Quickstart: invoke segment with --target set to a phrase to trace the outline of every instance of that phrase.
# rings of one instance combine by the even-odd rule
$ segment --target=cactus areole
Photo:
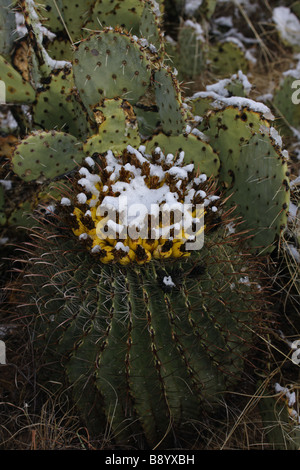
[[[221,403],[225,392],[233,388],[240,379],[247,353],[253,347],[252,330],[260,328],[260,291],[257,268],[241,251],[224,224],[223,206],[213,183],[203,174],[195,171],[194,164],[183,164],[183,153],[164,155],[158,147],[148,156],[144,147],[135,148],[128,146],[118,158],[111,152],[86,157],[73,182],[72,190],[63,194],[53,216],[40,228],[32,233],[36,240],[33,251],[29,248],[27,278],[28,282],[28,312],[34,312],[36,332],[36,348],[41,351],[42,376],[51,382],[64,379],[84,422],[93,436],[101,436],[109,427],[112,437],[118,445],[134,445],[139,448],[165,448],[171,446],[193,429],[191,420],[201,420],[205,411]],[[193,249],[195,239],[205,236],[201,248]],[[127,199],[127,217],[123,218],[124,203]],[[106,238],[104,226],[111,228]],[[138,210],[130,210],[138,203]],[[179,224],[186,219],[188,224]]]

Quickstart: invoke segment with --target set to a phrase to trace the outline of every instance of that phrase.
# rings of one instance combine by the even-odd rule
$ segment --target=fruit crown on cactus
[[[121,157],[116,158],[111,151],[100,156],[98,163],[90,157],[86,157],[84,166],[79,169],[77,179],[78,194],[61,198],[61,204],[72,208],[70,221],[73,227],[73,233],[88,246],[92,253],[98,256],[101,262],[106,263],[117,261],[124,265],[134,262],[141,264],[149,262],[151,258],[186,257],[199,245],[199,237],[204,236],[204,212],[208,216],[216,213],[219,197],[212,192],[212,183],[208,181],[205,174],[196,174],[194,164],[184,165],[184,152],[180,152],[175,158],[172,154],[164,155],[160,148],[156,148],[151,155],[146,155],[144,145],[136,149],[128,145]]]

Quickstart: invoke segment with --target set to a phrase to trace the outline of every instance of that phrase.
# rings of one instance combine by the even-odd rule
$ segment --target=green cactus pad
[[[81,40],[84,34],[83,27],[87,20],[90,18],[91,10],[95,0],[76,0],[75,3],[68,0],[42,0],[37,3],[37,9],[41,18],[45,18],[42,23],[54,33],[63,32],[70,37],[71,37],[73,42]]]
[[[14,39],[18,39],[14,34],[16,27],[15,14],[10,7],[12,3],[11,0],[1,0],[0,9],[0,54],[4,56],[8,57],[12,50],[14,45]]]
[[[75,168],[77,164],[81,163],[84,156],[81,145],[79,145],[77,139],[69,134],[53,131],[49,132],[39,131],[29,135],[16,146],[12,159],[13,169],[15,173],[25,181],[45,180],[59,177]]]
[[[63,16],[66,26],[68,33],[71,37],[74,43],[80,40],[84,37],[85,33],[83,30],[84,25],[91,14],[91,10],[95,0],[76,0],[76,2],[71,2],[68,0],[62,0],[63,8]]]
[[[257,134],[250,139],[247,144],[242,147],[239,160],[236,164],[233,170],[233,176],[234,182],[230,193],[232,193],[231,204],[237,204],[239,213],[244,217],[246,223],[241,226],[250,230],[250,234],[255,235],[250,243],[260,249],[268,248],[272,248],[272,244],[276,238],[286,226],[290,199],[289,182],[286,176],[288,173],[288,166],[281,153],[268,135]]]
[[[143,12],[145,2],[142,0],[111,0],[108,2],[105,0],[97,0],[92,10],[92,20],[88,22],[86,26],[91,29],[101,30],[104,27],[121,27],[132,34],[139,35],[140,33],[140,19]]]
[[[4,188],[0,183],[0,225],[4,225],[6,222],[5,205],[5,192]]]
[[[221,77],[227,77],[233,74],[238,72],[240,70],[247,73],[249,67],[249,63],[245,57],[244,51],[236,44],[232,42],[225,42],[220,44],[214,45],[209,49],[208,54],[208,61],[211,72]]]
[[[182,100],[179,85],[174,75],[169,68],[161,68],[159,71],[155,72],[154,78],[155,82],[155,95],[161,121],[162,128],[165,133],[169,135],[177,135],[182,134],[186,126],[184,109],[182,105]]]
[[[161,25],[159,19],[156,14],[154,10],[151,2],[144,2],[144,6],[140,21],[139,32],[139,37],[140,35],[145,39],[158,50],[163,49],[163,43],[162,34],[160,30]]]
[[[66,61],[71,62],[73,59],[73,50],[69,39],[55,39],[47,44],[47,51],[50,56],[53,60],[60,61]]]
[[[33,108],[34,123],[39,125],[45,130],[57,129],[70,134],[81,140],[86,138],[88,133],[88,123],[83,108],[74,91],[74,82],[72,70],[69,68],[57,71],[47,78],[46,83],[38,92],[36,101]]]
[[[212,108],[211,104],[214,102],[214,98],[207,96],[208,97],[203,97],[199,96],[201,97],[189,98],[186,100],[187,104],[191,107],[191,111],[194,116],[198,116],[202,118],[203,118],[208,111],[212,109]],[[200,122],[200,130],[202,130],[201,127],[202,127]]]
[[[143,95],[149,85],[151,73],[151,64],[142,46],[129,35],[118,31],[107,29],[99,34],[94,34],[88,39],[80,43],[78,49],[75,53],[75,58],[73,67],[74,71],[75,83],[81,98],[88,110],[98,105],[103,99],[108,98],[108,99],[118,97],[123,98],[133,104]]]
[[[230,195],[229,203],[237,206],[237,210],[244,220],[242,228],[249,230],[252,236],[251,245],[260,249],[270,248],[275,239],[286,225],[287,219],[287,209],[289,205],[289,184],[287,176],[288,172],[287,164],[280,147],[277,142],[277,133],[263,117],[260,113],[244,109],[240,110],[232,107],[209,114],[207,119],[208,127],[205,133],[210,137],[210,144],[219,154],[221,165],[219,178]]]
[[[213,150],[209,144],[197,136],[192,134],[177,136],[171,136],[169,137],[161,133],[156,135],[155,135],[145,143],[147,152],[150,153],[158,147],[164,152],[169,152],[175,155],[181,151],[185,151],[184,159],[187,163],[192,162],[195,164],[195,168],[209,177],[218,175],[220,163],[219,161],[218,154]]]
[[[33,102],[35,98],[35,92],[29,82],[25,81],[22,77],[4,57],[0,56],[0,80],[5,83],[6,98],[6,102],[12,104],[28,104]]]
[[[240,70],[237,74],[233,74],[231,77],[220,80],[214,84],[207,86],[205,91],[200,92],[196,92],[193,96],[185,98],[185,102],[191,110],[191,113],[195,116],[203,117],[209,110],[216,110],[216,102],[225,102],[229,98],[237,99],[237,97],[246,98],[249,94],[252,86],[245,75]],[[202,125],[200,124],[199,130],[202,130]],[[220,106],[218,103],[218,109]]]
[[[300,80],[291,75],[286,77],[285,77],[279,88],[276,91],[274,95],[273,104],[275,108],[276,114],[280,114],[282,118],[278,124],[283,127],[285,133],[292,134],[292,131],[288,128],[291,126],[297,129],[300,129],[300,108],[299,104],[293,102],[293,94],[298,101],[300,96],[299,89],[299,84],[295,89],[294,83],[300,84]]]
[[[88,155],[93,155],[94,152],[103,153],[111,150],[115,153],[121,152],[129,145],[138,147],[140,144],[140,139],[136,117],[130,104],[122,99],[106,99],[100,106],[94,109],[95,120],[98,124],[98,130],[97,134],[90,137],[85,141],[83,146],[84,152]]]
[[[210,19],[214,13],[215,10],[217,5],[217,0],[203,0],[200,7],[198,9],[196,13],[196,16],[200,14],[201,15],[205,16],[208,19]]]
[[[179,30],[177,42],[178,46],[178,57],[176,57],[175,65],[179,72],[180,78],[184,79],[197,77],[204,69],[206,65],[205,52],[205,46],[203,42],[203,38],[198,37],[196,29],[187,23],[184,23]]]
[[[64,30],[64,26],[61,18],[63,17],[63,10],[64,0],[56,0],[55,2],[52,0],[39,0],[36,5],[39,16],[43,21],[43,25],[47,28],[54,33],[56,33]]]
[[[121,268],[116,266],[103,266],[85,250],[78,249],[78,243],[67,238],[51,236],[51,246],[39,251],[44,265],[43,277],[34,275],[38,262],[30,268],[33,295],[39,294],[39,312],[33,304],[30,313],[36,315],[37,345],[52,365],[58,361],[65,370],[75,402],[91,432],[100,433],[108,424],[118,445],[130,444],[131,436],[139,434],[141,439],[145,436],[148,446],[163,448],[172,445],[174,433],[177,437],[189,429],[187,423],[202,416],[202,410],[220,402],[225,390],[232,390],[240,378],[244,359],[251,344],[251,328],[259,328],[257,317],[258,280],[257,271],[253,273],[243,257],[239,257],[234,246],[219,233],[209,236],[203,249],[187,262],[164,263],[155,261],[144,267]],[[168,289],[164,279],[172,278],[174,287]],[[245,267],[249,279],[249,283],[242,282]],[[50,231],[43,236],[50,237]]]
[[[147,138],[151,136],[158,127],[160,123],[160,117],[158,112],[153,110],[146,109],[138,106],[134,106],[134,111],[136,115],[138,123],[139,133],[143,138]]]
[[[230,186],[232,182],[232,178],[230,174],[230,167],[238,163],[239,161],[241,148],[247,143],[252,136],[259,132],[262,125],[269,128],[269,123],[259,112],[255,112],[247,108],[239,109],[234,106],[230,106],[223,109],[212,112],[211,111],[201,126],[204,130],[205,135],[210,139],[210,143],[213,149],[219,153],[221,163],[220,174],[220,178],[226,186]]]
[[[36,220],[32,217],[33,207],[34,207],[33,203],[29,201],[25,201],[24,203],[20,203],[13,211],[10,215],[8,219],[8,225],[12,227],[29,228],[37,224]]]

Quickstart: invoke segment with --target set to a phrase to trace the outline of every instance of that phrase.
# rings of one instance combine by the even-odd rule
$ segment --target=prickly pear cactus
[[[34,181],[38,180],[41,182],[53,178],[58,177],[72,170],[83,160],[84,156],[82,149],[76,138],[66,133],[53,131],[49,132],[34,132],[18,144],[17,143],[12,161],[14,172],[25,181]]]
[[[168,135],[177,135],[182,134],[186,126],[185,119],[185,112],[182,106],[182,100],[179,85],[176,78],[169,68],[162,68],[154,74],[155,85],[155,91],[156,101],[159,111],[163,132]]]
[[[235,205],[244,222],[242,226],[252,234],[251,245],[262,251],[273,249],[275,241],[285,227],[287,220],[290,195],[287,160],[286,152],[282,150],[282,141],[278,133],[270,124],[263,114],[245,107],[229,106],[227,108],[209,112],[204,124],[205,133],[210,139],[210,144],[214,150],[218,151],[220,160],[220,180],[226,189],[226,193],[230,196],[230,204]]]
[[[7,85],[5,88],[5,99],[6,103],[15,104],[25,104],[32,103],[35,98],[35,94],[34,90],[29,82],[24,80],[21,75],[15,69],[4,57],[0,56],[0,80]]]
[[[87,136],[89,132],[89,126],[88,121],[81,103],[80,103],[74,90],[75,87],[72,70],[67,68],[51,74],[47,79],[46,83],[38,89],[36,96],[36,100],[33,107],[33,118],[35,123],[45,130],[50,131],[54,129],[69,133],[80,140],[84,140]]]
[[[204,32],[201,25],[190,20],[186,20],[180,27],[177,40],[177,44],[174,56],[175,56],[175,65],[178,70],[180,75],[184,78],[188,77],[193,78],[197,77],[205,69],[206,63],[205,48],[204,41],[205,43]]]
[[[220,161],[217,152],[213,150],[209,143],[197,135],[189,134],[174,136],[167,136],[163,133],[154,134],[145,144],[147,151],[150,153],[158,147],[162,149],[163,152],[169,151],[174,154],[181,151],[185,152],[185,162],[194,163],[196,168],[202,171],[211,177],[218,177],[220,166]]]
[[[140,448],[163,448],[174,444],[173,440],[189,434],[191,420],[200,419],[205,409],[220,402],[225,391],[234,387],[240,377],[247,352],[253,346],[251,330],[259,328],[259,281],[256,267],[244,258],[223,224],[218,225],[222,213],[219,198],[204,174],[196,174],[194,164],[184,165],[182,156],[164,155],[160,149],[148,156],[143,146],[138,150],[129,146],[119,159],[110,152],[95,159],[88,158],[78,173],[71,192],[64,193],[54,222],[32,234],[39,239],[33,258],[30,253],[28,262],[29,298],[39,295],[39,308],[29,302],[36,321],[36,347],[41,348],[43,360],[58,365],[64,372],[75,402],[91,432],[98,435],[108,424],[117,443],[124,445],[137,438]],[[169,219],[169,225],[159,218],[154,203],[161,209],[168,204],[182,212],[185,203],[191,204],[189,213],[183,212],[193,225],[205,212],[205,226],[193,227],[193,237],[184,226],[177,229],[173,219]],[[195,234],[204,236],[205,242],[202,249],[193,250]],[[116,208],[116,220],[108,219],[104,211]],[[145,211],[135,212],[133,218],[132,204],[142,203]],[[143,238],[141,229],[151,216],[156,220],[148,226]],[[122,200],[126,197],[129,217],[124,219]],[[42,263],[44,276],[36,276]],[[197,204],[201,205],[201,216],[197,211]],[[107,227],[114,231],[105,235]]]
[[[104,153],[109,149],[115,152],[122,151],[125,145],[139,146],[141,142],[136,116],[130,103],[119,98],[114,99],[107,99],[103,100],[102,104],[93,109],[95,120],[98,125],[98,132],[87,139],[84,143],[83,148],[86,155],[92,155],[95,153]]]
[[[101,33],[92,35],[87,39],[80,43],[74,55],[74,63],[73,67],[75,83],[81,98],[86,108],[90,111],[91,107],[98,105],[105,98],[112,99],[110,98],[120,97],[127,100],[134,105],[145,92],[150,83],[151,71],[151,64],[149,54],[140,43],[127,33],[110,29],[105,29]]]
[[[210,63],[210,67],[212,72],[216,75],[222,77],[227,77],[241,70],[245,73],[248,72],[249,64],[245,56],[245,51],[238,45],[234,42],[227,41],[222,43],[217,43],[216,45],[212,45],[209,51],[208,55],[208,59]]]
[[[9,56],[13,48],[14,44],[14,33],[16,28],[16,24],[14,12],[9,8],[11,4],[11,0],[1,0],[0,5],[0,54],[4,56]]]
[[[278,127],[282,127],[286,136],[293,134],[291,127],[300,130],[300,116],[299,97],[300,73],[299,75],[300,65],[298,65],[298,69],[291,70],[288,75],[284,77],[281,83],[275,93],[273,103],[276,111],[280,116],[280,122],[278,123]]]
[[[131,32],[133,34],[139,34],[140,20],[144,7],[145,2],[142,0],[114,0],[107,2],[104,0],[97,0],[93,6],[92,11],[92,19],[87,25],[92,29],[98,30],[104,27],[123,27],[127,32]]]

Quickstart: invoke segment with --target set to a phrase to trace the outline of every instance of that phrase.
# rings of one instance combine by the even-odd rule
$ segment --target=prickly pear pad
[[[144,47],[141,46],[138,41],[128,34],[124,32],[107,28],[98,34],[94,34],[80,43],[75,54],[73,66],[75,81],[79,93],[84,104],[88,110],[97,105],[105,98],[111,98],[120,97],[127,100],[132,104],[136,103],[145,92],[150,83],[151,71],[151,64]]]
[[[93,109],[94,118],[98,126],[98,132],[87,139],[84,143],[83,147],[85,152],[88,156],[97,153],[104,153],[111,149],[115,153],[122,153],[123,149],[129,144],[135,147],[140,145],[141,141],[136,117],[132,107],[127,101],[119,98],[107,99],[102,102],[102,104]]]
[[[94,28],[99,30],[100,26],[105,27],[120,27],[133,34],[139,34],[140,20],[144,6],[144,0],[110,0],[109,2],[106,0],[96,0],[96,1],[92,9],[92,20],[88,22],[88,27],[92,29]]]
[[[0,80],[6,84],[6,102],[14,104],[25,103],[32,103],[35,98],[35,94],[33,89],[29,82],[25,81],[22,77],[6,59],[0,55]]]
[[[166,68],[162,68],[155,73],[155,93],[157,105],[158,106],[163,130],[167,135],[178,135],[182,133],[186,125],[185,122],[185,113],[183,109],[179,84],[170,69]]]
[[[82,150],[82,146],[78,143],[76,138],[67,133],[53,131],[49,132],[39,131],[31,134],[24,139],[16,146],[12,160],[14,172],[25,181],[46,180],[60,176],[76,167],[81,162],[84,157]]]

